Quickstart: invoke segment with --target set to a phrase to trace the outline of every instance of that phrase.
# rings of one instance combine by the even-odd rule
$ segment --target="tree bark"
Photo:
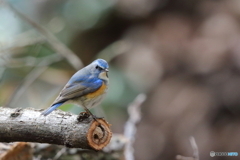
[[[82,117],[79,119],[77,115],[72,114],[58,110],[55,111],[46,117],[41,115],[42,110],[32,109],[16,109],[0,107],[0,142],[11,142],[18,141],[31,142],[48,143],[62,145],[73,148],[78,148],[100,150],[108,144],[111,138],[112,134],[109,128],[109,124],[103,119],[97,119],[97,121],[93,120],[91,116],[89,117]]]

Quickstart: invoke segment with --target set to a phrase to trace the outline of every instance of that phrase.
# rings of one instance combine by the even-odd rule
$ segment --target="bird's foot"
[[[96,119],[103,119],[103,117],[98,117],[88,112],[80,112],[77,118],[78,121],[81,122],[85,119],[89,118],[91,115],[92,117],[95,121],[99,121]]]
[[[81,122],[85,119],[89,118],[90,114],[86,112],[80,112],[77,118],[78,121]]]

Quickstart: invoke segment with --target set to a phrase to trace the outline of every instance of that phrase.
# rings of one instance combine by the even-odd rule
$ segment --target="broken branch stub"
[[[89,145],[90,146],[96,150],[102,150],[110,141],[112,136],[112,132],[110,130],[110,126],[104,119],[100,119],[100,118],[96,120],[98,121],[93,121],[88,131],[87,138]]]

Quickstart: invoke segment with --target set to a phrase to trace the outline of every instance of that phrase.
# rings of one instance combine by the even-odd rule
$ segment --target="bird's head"
[[[97,77],[103,80],[108,81],[108,73],[109,69],[108,71],[109,66],[107,62],[105,60],[101,59],[98,59],[94,61],[89,65],[91,66],[91,70],[92,74],[99,76]]]

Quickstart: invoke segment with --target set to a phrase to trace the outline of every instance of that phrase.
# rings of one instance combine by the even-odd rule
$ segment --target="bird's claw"
[[[89,118],[90,114],[86,112],[80,112],[77,118],[78,121],[81,122],[85,119]]]

